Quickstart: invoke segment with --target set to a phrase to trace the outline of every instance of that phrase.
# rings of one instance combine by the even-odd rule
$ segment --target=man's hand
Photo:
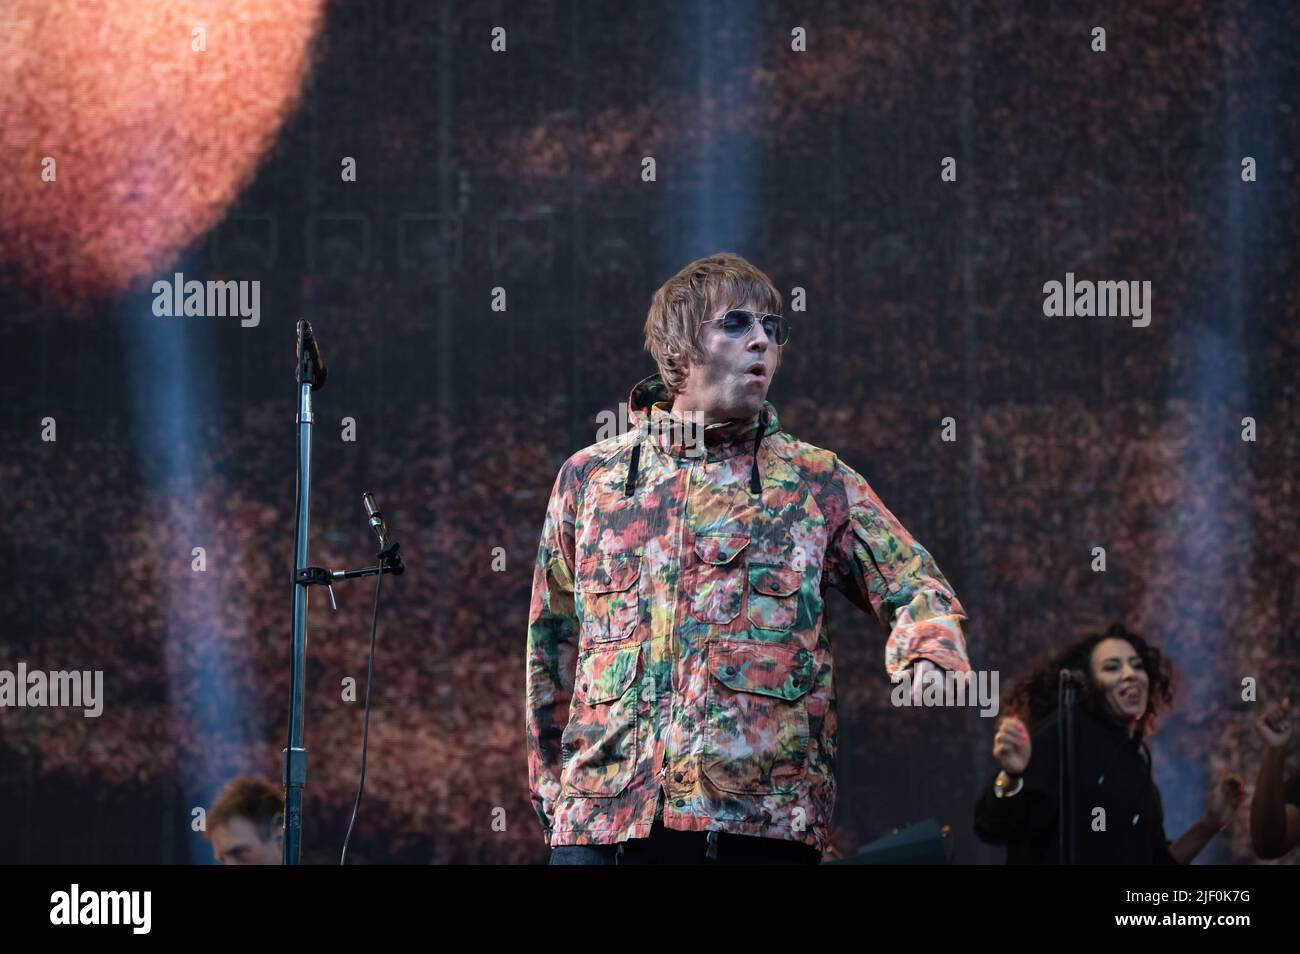
[[[1011,776],[1019,776],[1023,774],[1029,762],[1032,750],[1030,734],[1022,721],[1015,718],[1007,718],[1001,722],[995,735],[993,754],[1007,774]]]
[[[1290,717],[1290,697],[1284,699],[1257,719],[1256,724],[1257,732],[1267,748],[1274,749],[1284,749],[1290,740],[1293,730],[1293,723]]]
[[[922,706],[922,697],[923,685],[930,679],[943,680],[943,670],[928,659],[918,659],[910,666],[911,676],[911,706]]]

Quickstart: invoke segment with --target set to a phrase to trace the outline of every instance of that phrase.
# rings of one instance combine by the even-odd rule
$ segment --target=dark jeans
[[[550,865],[807,865],[820,863],[820,853],[810,845],[776,839],[716,832],[710,833],[666,829],[657,818],[650,834],[647,838],[632,839],[618,845],[557,846],[551,849]],[[708,858],[710,835],[714,836],[714,858]]]

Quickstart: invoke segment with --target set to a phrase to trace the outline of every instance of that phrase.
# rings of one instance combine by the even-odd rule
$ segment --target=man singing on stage
[[[836,715],[829,634],[824,624],[824,592],[832,587],[875,616],[889,634],[883,651],[886,673],[911,675],[914,692],[927,672],[970,671],[961,624],[966,614],[933,559],[884,506],[863,477],[832,454],[783,432],[766,395],[790,332],[780,294],[764,274],[739,256],[718,253],[690,264],[655,292],[646,320],[646,345],[661,370],[632,389],[628,407],[631,430],[578,451],[561,468],[549,499],[534,574],[527,640],[526,724],[531,796],[557,864],[674,863],[817,863],[824,848],[835,794]]]

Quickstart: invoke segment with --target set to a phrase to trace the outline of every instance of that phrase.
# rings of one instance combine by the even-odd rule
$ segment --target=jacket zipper
[[[689,504],[689,493],[694,467],[693,459],[688,465],[681,513],[679,521],[677,558],[678,568],[677,580],[675,585],[668,645],[669,713],[664,729],[664,740],[665,750],[663,766],[661,772],[661,785],[666,785],[669,768],[668,742],[672,736],[673,718],[675,711],[675,695],[673,684],[677,654],[676,623],[679,602],[681,598],[681,588],[685,575],[683,539]]]

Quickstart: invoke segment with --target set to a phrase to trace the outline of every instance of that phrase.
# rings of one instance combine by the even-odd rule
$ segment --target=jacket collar
[[[685,417],[671,413],[673,395],[657,372],[641,381],[630,392],[628,403],[630,424],[663,450],[675,457],[688,457],[692,444],[697,439]],[[763,408],[752,417],[708,424],[703,429],[706,460],[714,461],[742,454],[752,453],[757,439],[764,438],[781,430],[773,404],[764,400]],[[759,435],[759,422],[762,417],[766,410],[765,426]]]

